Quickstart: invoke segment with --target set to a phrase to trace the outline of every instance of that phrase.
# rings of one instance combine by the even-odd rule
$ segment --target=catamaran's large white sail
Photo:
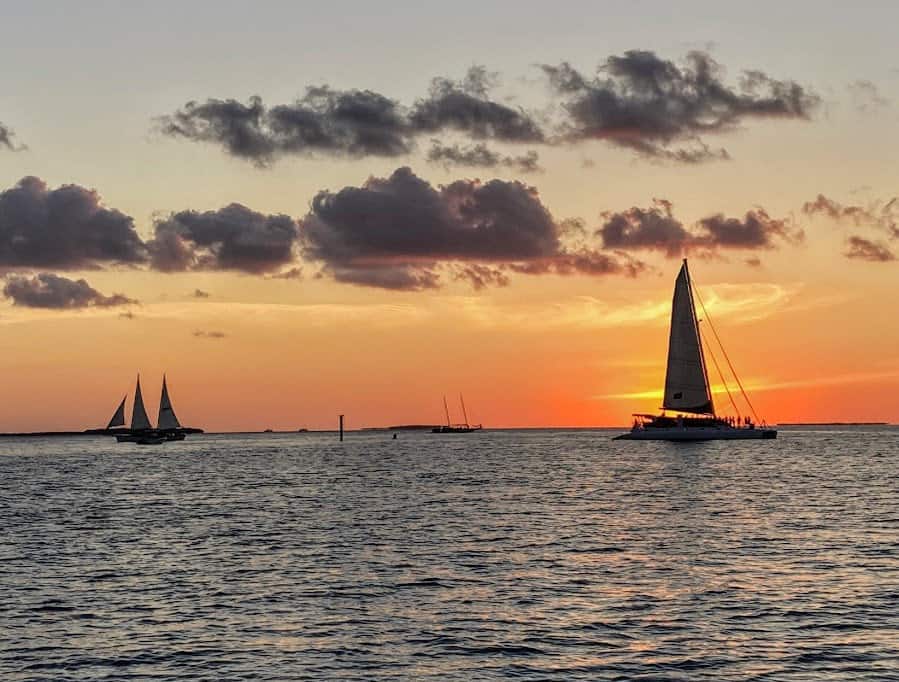
[[[693,301],[689,273],[685,260],[676,281],[673,301],[663,408],[688,413],[710,414],[715,413],[709,388]]]
[[[111,428],[125,425],[125,405],[127,397],[126,395],[122,400],[114,414],[110,420],[106,428],[109,429]]]
[[[158,423],[158,428],[162,430],[179,429],[181,426],[173,409],[167,388],[165,376],[164,376],[159,410]]]
[[[143,403],[139,378],[138,376],[135,394],[133,414],[132,417],[131,430],[135,431],[153,429]]]

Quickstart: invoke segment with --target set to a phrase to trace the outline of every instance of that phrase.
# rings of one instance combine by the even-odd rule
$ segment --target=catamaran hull
[[[651,428],[635,429],[627,433],[617,436],[613,440],[648,440],[681,441],[738,440],[776,439],[777,431],[773,429],[768,429],[697,427],[675,427],[673,428]]]

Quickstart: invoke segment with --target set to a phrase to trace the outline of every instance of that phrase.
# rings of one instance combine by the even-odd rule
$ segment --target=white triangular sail
[[[111,428],[125,425],[125,405],[127,397],[126,395],[122,400],[109,422],[106,428],[109,429]]]
[[[181,426],[173,409],[167,388],[166,379],[164,375],[159,409],[158,422],[158,428],[162,430],[179,429]]]
[[[132,417],[131,430],[135,431],[153,429],[145,409],[142,397],[139,376],[138,376],[135,394],[134,407]]]
[[[676,281],[672,305],[672,311],[663,408],[687,413],[714,414],[714,409],[708,383],[697,320],[694,307],[687,261],[685,260]]]

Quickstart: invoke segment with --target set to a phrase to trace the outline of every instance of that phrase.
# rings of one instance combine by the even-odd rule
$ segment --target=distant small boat
[[[468,433],[482,429],[482,424],[472,425],[468,423],[467,413],[462,395],[460,393],[460,401],[464,418],[464,423],[452,425],[445,395],[443,398],[446,420],[446,424],[432,428],[432,433],[438,434],[455,433]]]
[[[665,388],[661,415],[636,414],[632,430],[614,439],[686,441],[765,439],[776,439],[777,431],[766,427],[763,421],[760,427],[747,416],[741,416],[725,381],[725,389],[737,414],[736,418],[724,418],[717,416],[713,402],[693,295],[693,287],[686,258],[677,278],[673,297]],[[727,361],[747,404],[754,413],[750,402],[728,359]],[[665,410],[674,410],[675,416],[665,415]],[[718,365],[713,353],[712,357],[717,369]]]

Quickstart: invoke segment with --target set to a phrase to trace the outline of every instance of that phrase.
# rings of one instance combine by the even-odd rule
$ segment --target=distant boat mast
[[[443,397],[447,427],[451,426],[451,422],[448,410],[448,408],[445,394]]]

